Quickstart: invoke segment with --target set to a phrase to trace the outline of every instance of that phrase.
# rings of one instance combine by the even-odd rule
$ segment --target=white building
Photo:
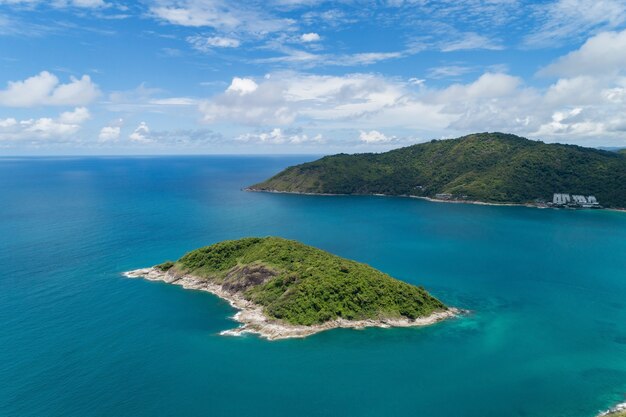
[[[555,207],[571,207],[594,208],[602,208],[602,207],[594,196],[572,195],[567,194],[563,193],[554,193],[553,198],[552,205]]]
[[[568,194],[560,193],[556,193],[554,194],[553,195],[553,204],[556,205],[565,205],[571,202],[570,195]]]

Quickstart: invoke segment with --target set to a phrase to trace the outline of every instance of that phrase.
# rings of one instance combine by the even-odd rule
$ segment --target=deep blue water
[[[247,193],[240,189],[310,157],[174,157],[166,158],[0,158],[0,416],[250,416],[591,417],[599,410],[624,400],[626,392],[626,213],[603,211],[564,211],[433,203],[414,199],[367,197],[324,197]],[[371,265],[404,280],[424,286],[448,304],[473,310],[472,315],[426,328],[400,329],[334,330],[307,338],[269,342],[250,336],[238,338],[218,336],[219,331],[233,327],[233,309],[214,296],[160,283],[125,279],[120,272],[176,258],[198,246],[249,235],[276,235],[295,239]]]

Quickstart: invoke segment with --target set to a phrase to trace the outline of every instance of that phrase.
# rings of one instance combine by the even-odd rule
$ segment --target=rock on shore
[[[430,325],[459,314],[459,309],[451,308],[444,311],[437,311],[426,317],[420,317],[413,320],[408,319],[358,320],[337,319],[310,326],[288,324],[268,317],[264,313],[262,307],[245,299],[235,291],[228,291],[223,286],[212,283],[207,280],[187,274],[179,274],[168,271],[162,271],[156,268],[145,268],[126,272],[124,276],[131,278],[142,278],[153,281],[160,281],[181,286],[186,289],[200,290],[209,292],[227,301],[235,308],[239,310],[233,318],[241,324],[238,328],[222,331],[222,335],[238,336],[247,333],[256,334],[269,340],[274,340],[290,338],[302,338],[323,331],[336,328],[354,328],[358,329],[368,327],[409,327]]]

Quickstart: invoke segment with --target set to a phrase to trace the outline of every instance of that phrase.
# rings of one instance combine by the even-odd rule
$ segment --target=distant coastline
[[[439,199],[431,197],[408,195],[383,194],[379,193],[357,194],[320,193],[302,192],[291,191],[269,190],[256,189],[251,187],[245,187],[242,191],[265,193],[302,195],[323,196],[366,196],[389,197],[413,198],[439,203],[468,204],[490,206],[512,206],[534,208],[542,209],[553,208],[546,205],[542,205],[531,203],[499,202],[488,202],[476,200],[449,200]],[[602,210],[625,212],[626,208],[603,208]],[[571,210],[579,210],[573,208]]]
[[[539,142],[514,135],[496,132],[469,134],[455,139],[435,140],[379,153],[338,154],[325,156],[313,161],[287,167],[266,180],[249,186],[250,189],[313,193],[333,193],[355,195],[385,195],[425,197],[435,201],[490,205],[518,205],[522,206],[579,209],[626,208],[626,158],[620,154],[589,148]]]
[[[153,268],[144,268],[126,272],[122,274],[129,278],[142,278],[153,281],[158,281],[181,286],[186,289],[207,291],[225,300],[233,307],[239,310],[233,318],[242,325],[234,329],[222,331],[220,335],[239,336],[247,333],[256,335],[269,340],[275,340],[291,338],[301,338],[335,328],[347,328],[360,329],[368,327],[379,327],[383,328],[396,327],[406,327],[427,326],[458,315],[462,312],[455,308],[435,312],[425,317],[420,317],[414,320],[404,319],[360,320],[337,319],[310,326],[285,324],[269,318],[263,313],[262,307],[245,299],[240,295],[225,291],[220,285],[211,283],[204,279],[189,274],[179,275]]]

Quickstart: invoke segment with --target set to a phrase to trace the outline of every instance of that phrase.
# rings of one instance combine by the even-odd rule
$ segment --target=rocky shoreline
[[[242,325],[234,329],[222,331],[221,335],[237,336],[248,333],[256,334],[269,340],[275,340],[291,338],[300,338],[324,331],[336,328],[350,328],[361,329],[367,327],[409,327],[430,325],[446,319],[454,317],[460,314],[460,310],[453,308],[443,311],[435,312],[426,317],[421,317],[414,320],[404,319],[365,320],[354,321],[343,319],[332,320],[322,324],[309,326],[297,325],[292,325],[268,318],[263,312],[262,307],[245,299],[241,295],[224,290],[220,285],[211,283],[206,280],[187,274],[178,274],[153,268],[144,268],[125,272],[123,275],[129,278],[142,278],[153,281],[160,281],[181,286],[186,289],[200,290],[209,292],[227,301],[230,305],[239,310],[233,318]]]
[[[622,403],[621,403],[614,407],[609,410],[603,412],[597,415],[599,416],[596,417],[612,416],[617,417],[621,417],[626,416],[626,402]]]

